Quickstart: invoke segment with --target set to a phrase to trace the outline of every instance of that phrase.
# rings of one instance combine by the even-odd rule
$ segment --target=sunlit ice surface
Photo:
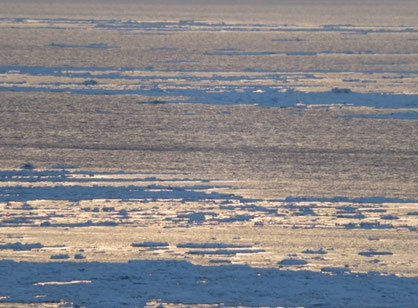
[[[262,307],[415,307],[418,300],[417,218],[418,70],[418,5],[412,1],[167,1],[90,1],[52,2],[42,1],[2,1],[0,5],[0,286],[0,306],[89,307],[158,307]]]

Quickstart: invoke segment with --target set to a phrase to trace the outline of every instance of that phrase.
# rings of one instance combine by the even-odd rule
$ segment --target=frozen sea
[[[186,0],[128,1],[88,0],[84,1],[2,0],[0,10],[0,307],[418,307],[418,5],[417,1],[271,0]]]

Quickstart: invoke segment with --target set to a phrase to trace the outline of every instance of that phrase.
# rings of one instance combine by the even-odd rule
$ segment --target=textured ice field
[[[202,307],[223,306],[238,307],[418,307],[418,21],[418,5],[413,1],[186,1],[81,1],[61,2],[56,1],[0,1],[0,307]]]

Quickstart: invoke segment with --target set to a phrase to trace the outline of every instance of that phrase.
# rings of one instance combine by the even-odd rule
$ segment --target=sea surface
[[[210,306],[277,307],[416,307],[418,300],[418,85],[418,3],[414,1],[249,0],[91,1],[4,0],[0,2],[0,271],[0,307],[37,305],[43,307],[206,307]]]

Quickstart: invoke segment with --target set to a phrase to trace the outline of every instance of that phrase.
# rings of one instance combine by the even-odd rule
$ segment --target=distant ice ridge
[[[154,87],[138,87],[130,89],[120,89],[108,88],[98,85],[92,87],[68,86],[55,88],[50,85],[40,86],[0,86],[0,91],[31,92],[68,92],[73,94],[94,95],[141,95],[153,97],[177,97],[180,99],[168,100],[165,103],[195,103],[229,105],[256,105],[266,107],[286,107],[309,108],[326,108],[334,106],[349,106],[383,108],[390,108],[394,109],[403,108],[418,108],[418,95],[400,94],[373,93],[345,92],[337,92],[334,90],[323,92],[304,92],[296,90],[283,88],[275,88],[267,86],[257,86],[241,87],[235,86],[219,88],[198,88],[194,89],[177,87],[172,87],[163,89]]]
[[[132,174],[120,172],[113,173],[111,172],[98,172],[75,170],[34,170],[35,166],[30,163],[25,163],[20,170],[0,170],[0,182],[13,182],[17,185],[6,186],[0,187],[0,202],[16,201],[45,200],[69,200],[74,201],[100,199],[179,199],[191,201],[195,201],[207,199],[228,199],[245,200],[242,197],[230,194],[220,193],[211,190],[215,188],[232,188],[229,186],[221,186],[209,184],[207,180],[201,179],[175,178],[168,180],[137,174]],[[43,182],[51,182],[52,186],[22,186],[20,184],[26,182],[32,183]],[[122,186],[113,186],[112,182],[120,182],[118,183],[130,182],[130,185]],[[184,185],[175,186],[170,184],[170,182],[177,183],[185,182]],[[93,182],[95,185],[91,186],[80,185],[80,184]],[[105,183],[111,182],[106,185],[96,185],[100,182]],[[76,185],[62,185],[63,183],[73,183]],[[25,167],[30,165],[30,169]],[[54,184],[61,183],[61,185]]]
[[[330,91],[324,92],[304,92],[291,89],[278,89],[270,87],[252,87],[244,89],[235,89],[229,92],[211,92],[195,91],[195,93],[184,93],[184,96],[192,96],[186,101],[192,102],[219,104],[244,105],[249,104],[268,107],[288,107],[311,108],[321,108],[335,106],[363,106],[379,108],[418,108],[418,95],[393,94],[377,93],[363,93],[353,92],[346,89],[339,91],[335,88]]]
[[[309,197],[293,197],[289,196],[283,201],[288,202],[340,202],[363,203],[377,204],[388,203],[414,203],[418,202],[418,200],[416,199],[389,198],[381,196],[351,198],[339,196],[331,198]]]
[[[68,48],[89,48],[98,49],[102,49],[121,48],[118,46],[112,46],[105,43],[93,43],[84,45],[78,44],[72,44],[56,43],[52,43],[47,46],[51,47]]]
[[[414,111],[409,111],[411,112],[400,112],[394,113],[374,114],[354,114],[350,115],[342,116],[342,118],[357,119],[355,118],[364,119],[392,119],[413,120],[418,120],[418,112]]]
[[[0,91],[68,93],[86,95],[138,95],[147,96],[155,102],[164,103],[195,103],[233,105],[255,105],[269,107],[326,108],[333,106],[363,106],[379,108],[404,108],[413,109],[418,108],[418,93],[412,88],[394,93],[381,92],[378,86],[371,87],[366,79],[346,79],[345,72],[278,72],[256,71],[250,69],[240,72],[190,71],[158,71],[153,68],[71,67],[0,66],[0,77],[7,77],[8,82],[0,83]],[[386,89],[391,89],[390,78],[403,78],[403,73],[397,72],[375,74],[371,77],[366,73],[361,78],[372,78],[378,84],[385,85]],[[329,78],[341,81],[342,86],[327,89],[328,85],[322,81]],[[416,119],[415,114],[393,116],[402,119]],[[411,83],[416,79],[416,72],[408,72],[408,77]],[[12,78],[23,77],[28,81],[23,83]],[[364,92],[358,92],[359,87],[363,90],[365,82],[369,86]],[[314,84],[321,84],[317,88]]]
[[[116,30],[127,33],[153,33],[156,31],[166,34],[174,32],[196,31],[197,28],[201,31],[227,31],[231,32],[268,31],[274,33],[281,33],[285,32],[289,33],[312,32],[314,33],[331,32],[365,35],[372,33],[418,33],[418,28],[401,26],[402,27],[384,26],[373,26],[349,24],[327,24],[310,27],[304,27],[288,24],[269,24],[242,22],[238,23],[222,22],[209,22],[194,20],[164,21],[151,21],[111,19],[87,19],[65,18],[10,18],[0,18],[0,23],[4,23],[25,24],[33,22],[52,28],[58,24],[82,25],[86,27],[109,30]]]

